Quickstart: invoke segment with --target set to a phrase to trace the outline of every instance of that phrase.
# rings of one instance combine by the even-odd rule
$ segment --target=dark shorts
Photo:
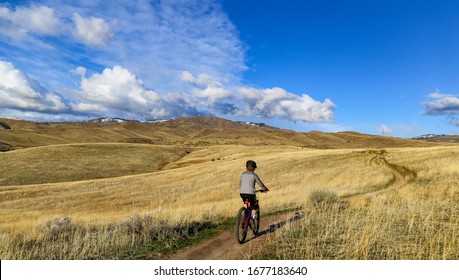
[[[247,201],[245,200],[247,199],[252,207],[256,210],[259,208],[258,204],[258,200],[257,200],[255,195],[247,194],[240,194],[241,197],[243,202]]]

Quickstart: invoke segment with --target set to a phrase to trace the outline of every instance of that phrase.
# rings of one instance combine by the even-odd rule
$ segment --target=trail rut
[[[398,188],[402,186],[402,185],[406,183],[405,177],[398,170],[393,167],[386,161],[385,157],[380,155],[376,155],[370,160],[370,164],[373,165],[377,164],[378,165],[384,165],[388,167],[390,171],[394,176],[395,180],[393,184],[388,187],[390,188]],[[371,193],[375,194],[386,190],[387,189],[382,189]]]

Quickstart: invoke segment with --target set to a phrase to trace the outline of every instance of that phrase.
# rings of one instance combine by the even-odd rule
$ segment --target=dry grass
[[[425,201],[421,203],[414,203],[390,204],[383,207],[372,206],[359,209],[352,209],[341,212],[333,209],[326,211],[309,210],[300,225],[293,225],[271,240],[263,250],[253,257],[267,259],[361,259],[365,260],[374,259],[459,259],[458,214],[457,201]]]
[[[197,239],[202,232],[214,229],[218,226],[204,217],[198,222],[189,223],[166,221],[150,214],[128,216],[116,222],[102,225],[92,225],[87,223],[75,222],[69,217],[57,217],[49,219],[28,231],[17,232],[2,236],[2,259],[50,259],[54,260],[77,259],[153,259],[160,258],[164,254]]]
[[[319,211],[310,204],[305,207],[306,216],[299,225],[293,225],[270,241],[266,247],[252,258],[306,259],[459,259],[459,191],[457,179],[459,175],[459,162],[457,158],[459,148],[397,149],[390,150],[386,156],[387,160],[414,172],[417,175],[399,188],[357,197],[346,211],[339,211],[335,208],[327,211]]]
[[[106,178],[158,171],[168,163],[173,162],[191,152],[191,149],[166,146],[160,146],[133,144],[71,144],[39,147],[13,151],[6,153],[0,153],[0,186],[50,183],[76,181],[101,178]]]
[[[305,208],[308,214],[302,227],[293,227],[274,240],[266,251],[261,252],[261,257],[278,258],[346,258],[451,258],[457,255],[457,239],[458,230],[457,207],[458,191],[453,191],[455,184],[452,178],[457,178],[457,163],[452,162],[459,149],[454,147],[405,149],[388,150],[386,157],[389,162],[415,170],[418,177],[400,189],[394,190],[389,187],[394,178],[388,167],[370,164],[373,153],[362,150],[312,150],[295,147],[282,147],[212,146],[197,150],[153,173],[105,179],[61,183],[2,187],[0,191],[0,232],[3,237],[0,255],[1,259],[47,258],[129,258],[129,250],[134,250],[138,244],[153,246],[148,238],[137,236],[132,242],[133,235],[119,229],[119,224],[127,217],[151,215],[160,229],[164,223],[174,232],[178,225],[193,225],[198,222],[219,221],[233,217],[240,204],[238,193],[239,178],[247,159],[254,159],[259,165],[258,174],[272,191],[267,195],[260,195],[260,202],[265,214],[287,208]],[[342,212],[319,211],[315,213],[308,202],[310,193],[318,189],[325,189],[341,197],[355,196],[349,208]],[[42,241],[37,226],[57,216],[71,218],[74,227],[70,235],[62,239]],[[423,235],[423,228],[429,231],[439,212],[448,214],[447,219],[435,224],[434,235]],[[443,246],[447,253],[437,253],[427,254],[424,246],[426,239],[430,247]],[[427,159],[442,152],[435,165],[419,163],[415,158]],[[64,255],[57,255],[45,248],[54,248],[52,244],[66,248]],[[21,240],[28,240],[30,246],[25,246]],[[441,245],[440,240],[448,241],[447,246]],[[456,164],[452,169],[443,163]],[[382,189],[377,195],[371,195],[374,191]],[[418,187],[428,181],[427,187]],[[295,251],[294,255],[288,255],[288,251]],[[92,244],[90,249],[85,247],[87,243]],[[309,255],[304,251],[317,252]]]

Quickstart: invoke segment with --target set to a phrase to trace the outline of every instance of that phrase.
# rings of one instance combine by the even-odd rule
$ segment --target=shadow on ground
[[[297,221],[301,219],[305,216],[305,214],[301,212],[297,212],[293,217],[287,220],[270,225],[264,230],[259,232],[257,236],[255,236],[245,242],[248,242],[252,240],[268,234],[273,233],[279,229],[293,222]]]

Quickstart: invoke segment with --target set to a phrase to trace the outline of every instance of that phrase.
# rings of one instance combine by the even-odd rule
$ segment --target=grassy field
[[[131,144],[117,144],[74,144],[47,146],[18,150],[0,154],[0,186],[36,184],[76,181],[91,179],[116,177],[158,171],[166,165],[179,159],[192,151],[191,149],[166,146],[162,146]]]
[[[268,246],[250,257],[255,258],[295,259],[454,259],[459,260],[459,173],[458,148],[430,148],[428,149],[394,149],[389,151],[386,157],[388,161],[417,174],[400,187],[375,194],[370,193],[355,198],[347,210],[341,211],[333,200],[328,205],[314,206],[314,198],[303,208],[307,216],[299,224],[292,226],[269,242]]]
[[[159,160],[161,167],[132,167],[137,175],[101,179],[96,171],[83,181],[2,186],[0,190],[0,258],[5,259],[72,259],[161,258],[167,253],[227,224],[233,218],[240,203],[238,184],[246,159],[254,159],[259,165],[257,173],[272,191],[267,195],[261,195],[260,202],[265,214],[287,209],[303,209],[307,215],[300,224],[293,225],[269,242],[269,246],[251,257],[257,258],[314,259],[437,259],[458,258],[458,210],[459,195],[457,183],[459,168],[457,163],[458,147],[414,148],[386,149],[384,156],[387,162],[415,173],[398,188],[392,188],[395,180],[389,165],[372,163],[372,158],[382,152],[360,149],[325,150],[304,149],[291,146],[253,146],[227,145],[203,147],[190,151],[171,146],[153,146],[157,155],[170,155],[164,160]],[[155,155],[147,156],[148,145],[127,144],[119,150],[130,150],[111,154],[109,161],[121,174],[130,155],[134,163],[139,156],[150,160]],[[311,202],[312,193],[325,190],[338,196],[339,211],[331,207],[319,208]],[[29,173],[45,172],[61,165],[53,162]],[[19,157],[9,157],[3,168],[13,165],[20,166]],[[80,158],[77,166],[86,166],[87,155]]]

